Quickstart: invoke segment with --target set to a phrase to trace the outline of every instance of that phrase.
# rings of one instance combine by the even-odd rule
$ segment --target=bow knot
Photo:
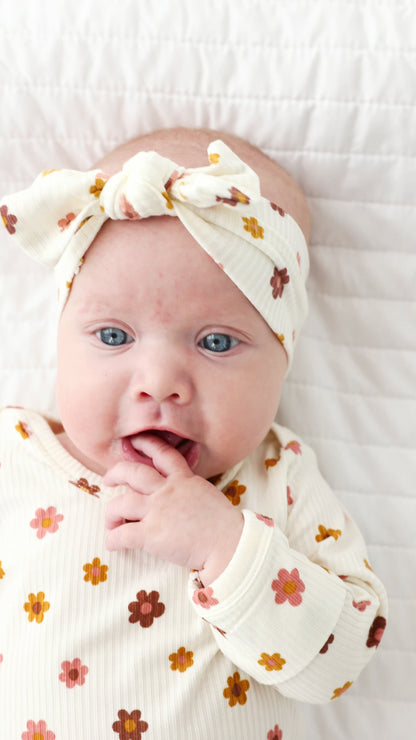
[[[110,177],[103,188],[100,197],[100,203],[107,217],[116,220],[124,219],[135,220],[152,216],[165,215],[167,211],[172,210],[172,201],[168,194],[168,190],[178,176],[178,169],[176,164],[170,160],[159,155],[155,152],[140,152],[126,162],[120,172]]]

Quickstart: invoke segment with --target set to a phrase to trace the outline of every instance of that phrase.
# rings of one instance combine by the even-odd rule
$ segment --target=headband
[[[140,152],[125,162],[120,173],[110,176],[98,171],[53,170],[41,173],[29,188],[5,197],[0,206],[0,213],[5,228],[29,255],[54,269],[58,285],[60,308],[65,305],[74,278],[82,264],[84,255],[106,219],[136,220],[153,216],[167,215],[178,217],[196,241],[216,262],[262,315],[286,350],[289,366],[292,359],[294,343],[307,312],[307,299],[305,285],[309,264],[306,240],[297,222],[275,204],[260,195],[259,177],[221,141],[217,139],[208,146],[209,166],[186,169],[153,151]]]

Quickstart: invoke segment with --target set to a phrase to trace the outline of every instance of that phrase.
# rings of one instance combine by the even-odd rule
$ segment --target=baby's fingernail
[[[190,450],[187,456],[187,460],[189,467],[193,470],[197,463],[199,459],[200,455],[200,445],[197,443],[195,443]]]

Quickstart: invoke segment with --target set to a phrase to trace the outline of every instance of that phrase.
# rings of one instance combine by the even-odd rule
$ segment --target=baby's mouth
[[[140,442],[142,434],[160,438],[172,447],[176,449],[185,459],[191,469],[195,466],[199,456],[199,445],[194,441],[167,430],[148,429],[143,432],[137,434],[124,437],[122,441],[122,450],[124,459],[132,462],[139,462],[146,465],[153,466],[152,458],[142,452]]]

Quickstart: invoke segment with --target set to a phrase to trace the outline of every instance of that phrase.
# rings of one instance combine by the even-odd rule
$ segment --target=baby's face
[[[142,432],[154,430],[181,451],[191,464],[198,446],[199,456],[193,472],[207,478],[223,472],[244,458],[262,441],[276,413],[287,362],[284,350],[256,309],[193,239],[176,218],[164,217],[135,222],[106,222],[86,256],[85,262],[75,280],[59,325],[57,395],[60,414],[65,431],[63,443],[84,465],[101,474],[121,460],[136,458]]]

